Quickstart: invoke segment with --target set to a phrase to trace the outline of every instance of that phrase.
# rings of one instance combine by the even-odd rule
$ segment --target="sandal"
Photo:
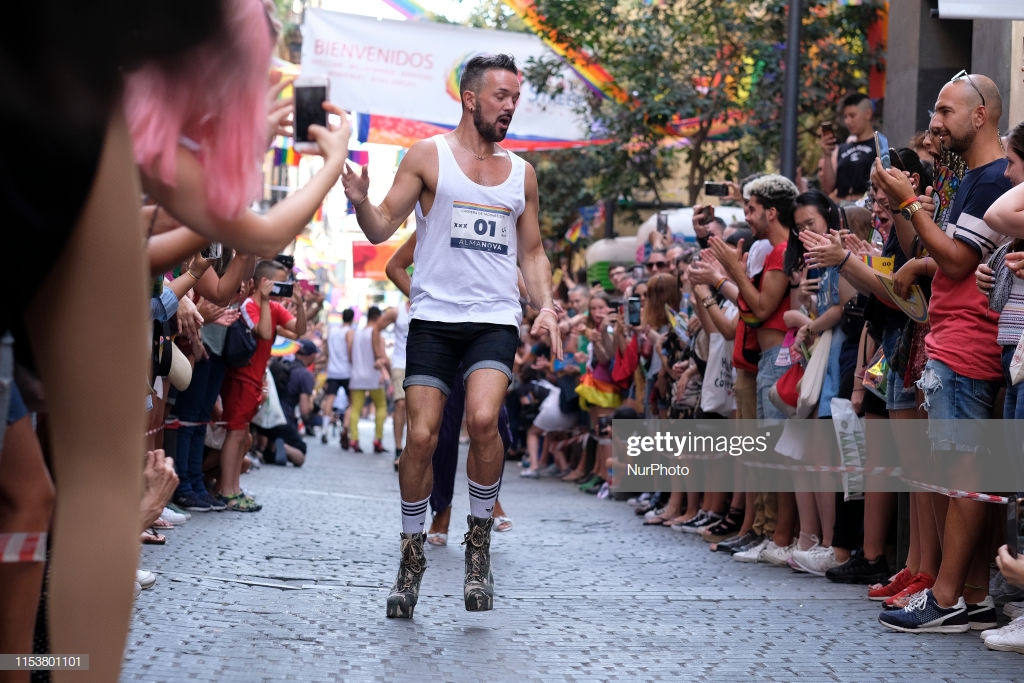
[[[499,516],[494,519],[494,524],[493,528],[495,532],[506,532],[512,529],[513,524],[511,519],[505,516]]]
[[[175,528],[173,524],[161,518],[158,518],[152,523],[151,528],[154,529],[171,529]]]
[[[742,509],[730,508],[727,514],[719,521],[710,527],[701,532],[703,537],[707,540],[717,542],[735,534],[741,528],[745,511]]]
[[[428,532],[426,539],[427,543],[434,546],[447,546],[448,532]]]
[[[239,493],[231,496],[220,496],[224,502],[227,510],[239,512],[257,512],[262,509],[262,505],[255,501],[252,497],[248,496],[243,493]]]
[[[166,542],[166,537],[158,532],[152,526],[150,528],[142,532],[140,539],[143,544],[164,545]]]
[[[665,517],[661,515],[656,515],[654,516],[644,518],[643,525],[658,526],[668,525],[676,518],[670,517]]]

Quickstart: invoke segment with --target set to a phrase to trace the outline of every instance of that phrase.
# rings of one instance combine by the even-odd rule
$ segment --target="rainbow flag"
[[[271,352],[272,357],[281,357],[289,355],[293,355],[299,350],[300,346],[299,342],[279,335],[275,339]]]

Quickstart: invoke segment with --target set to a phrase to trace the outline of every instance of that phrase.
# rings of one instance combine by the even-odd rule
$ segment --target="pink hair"
[[[127,75],[125,86],[126,113],[133,142],[136,161],[146,173],[171,186],[175,186],[177,153],[183,137],[198,143],[197,157],[204,170],[207,205],[211,213],[227,219],[238,218],[262,192],[261,164],[266,142],[266,97],[272,47],[268,18],[262,0],[224,0],[225,26],[222,34],[189,52],[172,64],[149,63]]]

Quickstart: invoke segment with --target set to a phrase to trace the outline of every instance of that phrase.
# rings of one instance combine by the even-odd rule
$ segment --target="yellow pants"
[[[356,389],[350,390],[350,422],[349,429],[352,442],[358,444],[358,425],[364,404],[366,394],[369,393],[375,408],[375,440],[381,440],[383,436],[384,423],[387,416],[387,402],[384,388],[368,390],[360,390]]]

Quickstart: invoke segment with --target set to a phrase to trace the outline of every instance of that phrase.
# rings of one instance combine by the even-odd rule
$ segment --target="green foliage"
[[[704,180],[736,176],[735,169],[762,170],[779,158],[788,2],[781,0],[741,1],[697,0],[645,3],[638,0],[599,0],[591,1],[541,0],[538,5],[545,27],[557,41],[592,55],[626,93],[626,102],[592,98],[582,112],[591,127],[613,143],[570,153],[587,158],[577,170],[592,169],[589,176],[561,173],[561,181],[575,188],[556,193],[561,202],[577,196],[591,204],[590,197],[658,198],[660,188],[677,170],[680,159],[689,163],[687,182],[690,203],[695,202]],[[881,56],[870,53],[863,33],[884,3],[879,0],[867,0],[860,6],[847,7],[819,0],[805,0],[801,40],[800,117],[803,144],[816,146],[816,138],[808,137],[823,119],[832,118],[839,99],[850,90],[866,90],[868,70]],[[531,60],[523,69],[531,82],[544,92],[553,64]],[[731,142],[716,141],[714,134],[727,114],[734,116],[727,126]],[[681,132],[685,136],[684,145],[666,145]]]

